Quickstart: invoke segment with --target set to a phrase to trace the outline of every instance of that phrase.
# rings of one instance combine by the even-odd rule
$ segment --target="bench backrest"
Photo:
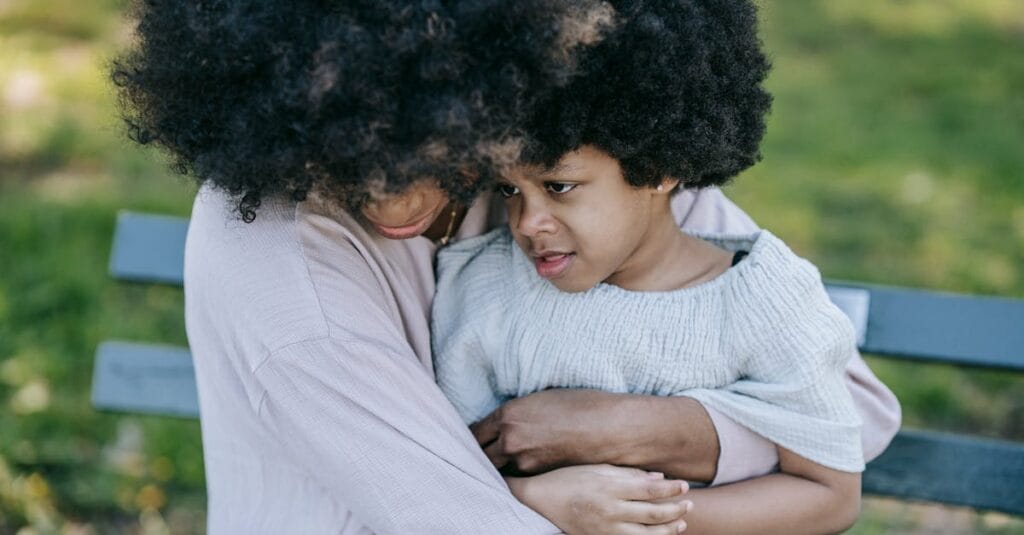
[[[862,352],[893,358],[1024,372],[1024,300],[970,296],[837,281],[826,284],[832,299],[850,317],[857,330]],[[903,429],[884,454],[870,463],[863,479],[864,492],[1024,514],[1024,444],[943,433]],[[105,342],[98,351],[94,375],[93,403],[97,408],[145,412],[191,417],[198,415],[194,375],[188,349],[123,342]],[[119,215],[109,273],[116,279],[143,283],[182,284],[184,246],[188,219],[123,212]]]

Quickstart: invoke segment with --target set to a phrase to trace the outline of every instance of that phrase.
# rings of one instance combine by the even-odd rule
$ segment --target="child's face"
[[[499,183],[497,190],[505,198],[511,232],[519,246],[533,261],[539,275],[550,280],[560,290],[572,292],[584,291],[603,281],[611,282],[617,273],[630,268],[654,217],[663,214],[668,208],[667,194],[652,188],[636,188],[625,182],[618,161],[596,148],[584,146],[578,150],[567,154],[552,168],[546,170],[536,166],[518,167],[507,173]]]

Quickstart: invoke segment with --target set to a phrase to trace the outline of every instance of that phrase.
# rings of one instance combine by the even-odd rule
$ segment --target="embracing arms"
[[[714,409],[708,409],[690,397],[662,397],[612,393],[581,389],[551,389],[510,401],[472,428],[477,441],[484,445],[489,459],[498,467],[512,466],[523,472],[536,473],[563,466],[600,463],[636,467],[664,473],[672,477],[715,484],[732,483],[771,472],[781,461],[775,445]],[[862,443],[865,459],[869,461],[881,453],[900,427],[900,409],[895,397],[872,373],[860,357],[856,355],[848,365],[844,380],[862,420]]]
[[[687,397],[660,397],[614,394],[592,390],[548,390],[510,401],[475,426],[474,433],[481,444],[487,445],[488,456],[500,468],[508,463],[530,473],[573,464],[602,463],[639,467],[691,480],[721,484],[739,481],[770,472],[780,460],[774,444],[713,408],[708,408]],[[864,456],[867,461],[881,453],[895,435],[900,425],[900,408],[895,396],[873,374],[858,354],[845,367],[844,381],[863,423],[861,436]],[[698,191],[683,191],[672,199],[672,207],[679,226],[698,231],[741,234],[758,229],[751,219],[715,188]]]
[[[500,468],[509,467],[525,473],[537,473],[564,466],[605,463],[620,466],[639,467],[693,481],[710,481],[714,478],[719,456],[718,436],[714,424],[701,404],[689,397],[665,397],[611,393],[585,389],[550,389],[510,401],[470,428],[493,464]]]
[[[267,389],[259,405],[260,417],[291,455],[288,461],[301,468],[377,533],[557,533],[561,527],[571,533],[639,533],[661,535],[676,533],[679,519],[686,512],[685,485],[636,469],[607,466],[580,466],[529,478],[502,478],[479,449],[469,431],[412,355],[403,355],[367,339],[326,338],[293,345],[274,355],[255,372]],[[600,529],[587,528],[593,521],[601,521]]]

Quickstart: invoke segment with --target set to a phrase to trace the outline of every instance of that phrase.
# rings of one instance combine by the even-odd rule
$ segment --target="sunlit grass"
[[[851,1],[821,2],[821,6],[827,13],[829,19],[845,24],[856,23],[884,32],[899,35],[924,35],[942,38],[965,24],[977,24],[998,32],[1019,32],[1024,30],[1024,7],[1017,0],[994,0],[980,1],[958,0],[902,0],[889,1],[855,2]]]

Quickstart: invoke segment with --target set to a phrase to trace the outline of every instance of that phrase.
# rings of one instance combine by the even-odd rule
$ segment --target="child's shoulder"
[[[440,280],[444,272],[458,272],[486,270],[495,266],[510,266],[513,259],[516,246],[511,234],[506,226],[501,226],[484,234],[459,241],[439,250],[437,254],[437,275]]]
[[[795,253],[785,242],[769,231],[763,229],[752,233],[734,234],[710,233],[686,231],[691,235],[709,242],[730,252],[743,252],[748,253],[732,269],[737,271],[738,275],[749,282],[755,281],[767,288],[779,285],[786,286],[796,284],[803,286],[821,282],[820,274],[813,264]]]
[[[439,257],[466,255],[473,256],[483,254],[493,254],[502,252],[515,245],[515,244],[507,225],[501,225],[483,234],[457,241],[446,247],[441,248],[438,252]]]
[[[749,254],[731,268],[734,272],[728,292],[732,301],[745,308],[748,313],[763,316],[770,321],[775,321],[801,310],[831,306],[819,270],[812,263],[796,254],[785,242],[766,229],[755,233],[738,235],[712,234],[693,234],[729,251],[745,251]]]
[[[760,230],[750,249],[750,272],[747,278],[753,278],[766,287],[783,293],[794,292],[802,293],[807,290],[823,286],[820,272],[814,264],[797,254],[782,240],[767,230]]]
[[[524,270],[518,248],[506,226],[502,226],[482,235],[462,240],[440,250],[437,255],[436,268],[437,292],[453,291],[474,298],[496,297],[517,284],[522,288]]]
[[[812,263],[798,255],[780,239],[768,231],[762,230],[755,235],[748,236],[746,241],[738,237],[717,237],[726,248],[742,245],[749,248],[749,255],[732,268],[736,273],[727,291],[732,327],[750,334],[765,343],[765,338],[820,344],[830,340],[838,346],[847,346],[854,336],[849,319],[830,301],[819,271]]]

